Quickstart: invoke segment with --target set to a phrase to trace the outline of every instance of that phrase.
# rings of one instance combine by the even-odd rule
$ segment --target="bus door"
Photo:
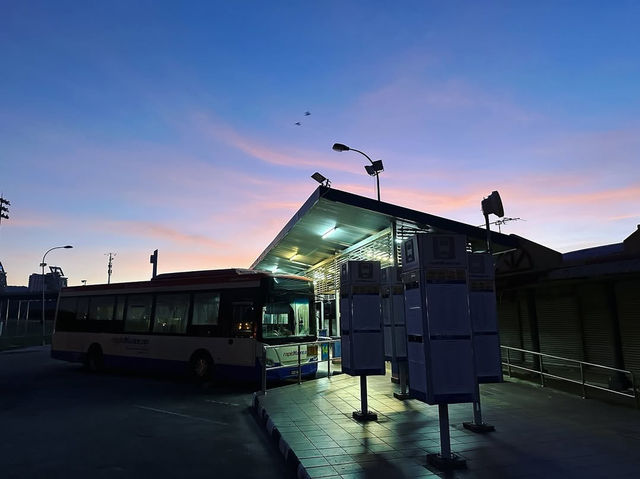
[[[252,301],[238,301],[232,303],[232,320],[230,336],[227,342],[229,357],[233,358],[233,363],[251,366],[255,365],[256,345],[255,339],[257,330],[256,313],[257,309]]]

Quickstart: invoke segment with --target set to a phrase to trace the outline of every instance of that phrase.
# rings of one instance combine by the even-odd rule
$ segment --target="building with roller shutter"
[[[561,254],[523,241],[519,249],[500,256],[496,266],[501,344],[631,371],[640,379],[640,228],[622,242]],[[600,378],[614,388],[622,388],[629,385],[617,383],[616,375]],[[533,363],[535,358],[516,354],[514,359]],[[551,359],[547,366],[552,367],[554,363]]]

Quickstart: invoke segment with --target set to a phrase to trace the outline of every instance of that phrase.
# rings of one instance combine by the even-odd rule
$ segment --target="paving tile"
[[[301,459],[311,458],[316,457],[324,457],[322,453],[316,449],[315,448],[313,449],[302,450],[298,449],[294,449],[298,458]]]
[[[306,468],[329,465],[328,461],[322,456],[318,457],[300,458],[299,458],[302,465]]]
[[[334,447],[332,448],[320,449],[320,450],[324,457],[331,456],[335,456],[347,454],[343,448],[338,447]]]
[[[316,467],[306,467],[307,472],[312,479],[321,478],[330,478],[334,477],[336,478],[340,478],[340,476],[332,466],[318,466]]]
[[[359,454],[364,454],[368,452],[367,446],[363,445],[358,445],[356,446],[348,446],[341,448],[348,454],[352,454],[350,455]]]
[[[333,465],[334,467],[337,465],[341,465],[351,463],[353,463],[353,459],[351,455],[345,454],[341,454],[339,455],[325,456],[325,458],[329,464]]]

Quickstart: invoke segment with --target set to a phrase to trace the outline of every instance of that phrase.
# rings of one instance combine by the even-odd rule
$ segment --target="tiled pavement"
[[[269,390],[265,396],[255,395],[255,406],[288,463],[296,467],[298,477],[351,479],[444,477],[451,478],[640,478],[640,411],[631,407],[616,406],[514,381],[481,386],[483,415],[486,422],[497,427],[495,432],[479,434],[463,429],[462,422],[472,420],[471,404],[449,405],[452,451],[466,459],[468,469],[446,473],[426,467],[426,453],[440,453],[438,409],[415,400],[400,401],[392,397],[398,386],[390,382],[389,376],[369,376],[368,381],[368,409],[378,414],[378,421],[361,424],[351,418],[352,411],[360,409],[360,378],[343,375],[335,376]]]

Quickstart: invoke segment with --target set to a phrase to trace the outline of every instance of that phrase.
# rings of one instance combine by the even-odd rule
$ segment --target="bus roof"
[[[304,281],[312,281],[306,277],[284,274],[276,274],[268,271],[236,268],[229,269],[189,271],[185,272],[162,273],[158,275],[150,280],[145,281],[77,286],[62,288],[66,292],[83,292],[113,290],[146,288],[153,287],[173,286],[183,284],[194,284],[221,283],[255,281],[267,277],[296,279]]]

